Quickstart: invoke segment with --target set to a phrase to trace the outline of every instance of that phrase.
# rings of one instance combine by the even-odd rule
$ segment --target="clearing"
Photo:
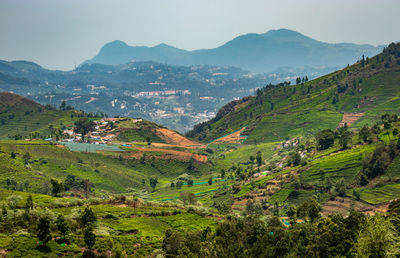
[[[179,147],[190,148],[205,148],[205,145],[194,141],[190,140],[176,132],[165,128],[157,128],[156,131],[156,135],[167,143],[173,145],[175,145]]]
[[[365,112],[355,113],[351,113],[345,112],[343,115],[342,121],[339,123],[338,128],[341,127],[343,127],[346,123],[347,125],[348,126],[352,126],[350,125],[354,123],[365,114]]]
[[[239,130],[227,135],[217,139],[212,142],[213,143],[225,143],[236,144],[240,144],[245,140],[247,136],[244,136],[240,134],[245,130],[246,127],[244,127]]]

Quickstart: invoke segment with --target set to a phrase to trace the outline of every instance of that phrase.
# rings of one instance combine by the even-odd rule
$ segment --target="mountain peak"
[[[274,29],[262,34],[252,33],[239,36],[217,48],[188,51],[177,48],[163,43],[153,47],[133,46],[129,46],[124,42],[118,40],[109,43],[105,45],[97,56],[85,62],[90,63],[99,63],[111,65],[123,64],[133,60],[138,61],[152,61],[165,63],[173,65],[203,65],[232,66],[258,73],[270,72],[275,70],[280,67],[289,66],[296,68],[307,66],[314,67],[329,66],[333,67],[346,65],[359,59],[361,55],[372,56],[378,53],[383,48],[366,45],[359,45],[353,44],[347,45],[326,43],[313,39],[298,32],[284,28],[280,29]]]
[[[105,44],[101,49],[100,51],[111,50],[118,49],[129,48],[129,45],[128,45],[124,42],[120,40],[115,40]]]
[[[286,36],[291,35],[300,35],[304,36],[304,35],[300,33],[289,29],[283,28],[279,29],[274,29],[270,30],[263,34],[266,35],[282,35]]]

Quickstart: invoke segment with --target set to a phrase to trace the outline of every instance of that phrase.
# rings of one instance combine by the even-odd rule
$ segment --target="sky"
[[[378,45],[400,40],[400,20],[397,15],[400,8],[400,0],[0,0],[0,60],[27,60],[35,62],[49,69],[70,70],[84,61],[95,56],[105,43],[115,40],[121,40],[130,45],[152,46],[163,43],[188,50],[218,47],[237,36],[248,33],[264,33],[272,29],[288,28],[318,40],[333,43],[342,42],[365,43]]]

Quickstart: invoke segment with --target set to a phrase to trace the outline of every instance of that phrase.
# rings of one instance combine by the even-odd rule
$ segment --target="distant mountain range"
[[[281,67],[287,67],[298,68],[307,66],[316,67],[333,67],[351,64],[360,59],[362,55],[369,56],[374,56],[382,50],[384,46],[361,45],[349,43],[344,43],[332,44],[318,41],[294,31],[286,29],[270,30],[263,34],[257,34],[253,33],[244,35],[237,37],[221,46],[213,49],[207,49],[188,51],[180,49],[164,44],[160,44],[154,47],[136,46],[130,46],[121,41],[113,41],[103,46],[98,54],[93,58],[84,62],[83,64],[91,64],[96,63],[112,65],[121,64],[133,61],[153,61],[175,65],[203,65],[232,66],[258,73],[264,73],[271,72]]]

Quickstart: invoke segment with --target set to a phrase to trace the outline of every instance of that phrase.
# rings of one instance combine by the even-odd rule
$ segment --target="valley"
[[[277,81],[260,87],[268,75],[255,75],[236,68],[201,66],[182,67],[144,61],[115,65],[85,64],[70,72],[50,71],[28,62],[1,62],[0,70],[8,75],[1,77],[0,111],[0,255],[7,257],[295,257],[366,257],[394,257],[398,255],[400,206],[400,119],[399,115],[400,79],[400,43],[392,43],[376,56],[370,57],[361,56],[358,61],[341,69],[316,78],[294,77],[295,82]],[[167,123],[176,124],[178,118],[181,124],[169,129]],[[385,244],[370,248],[377,241]]]

